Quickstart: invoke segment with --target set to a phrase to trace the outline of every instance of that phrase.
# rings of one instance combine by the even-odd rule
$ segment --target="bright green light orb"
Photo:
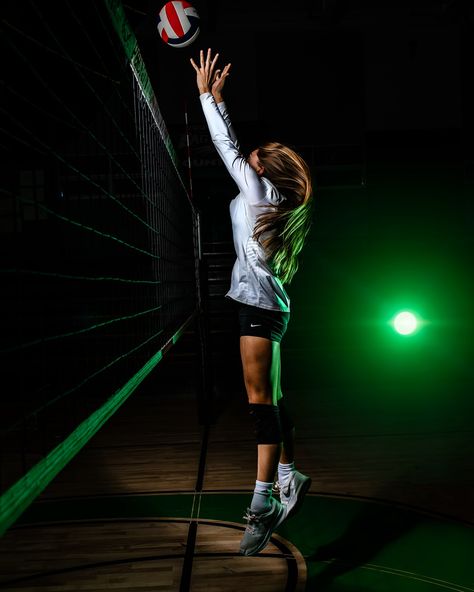
[[[410,312],[404,311],[406,312],[400,312],[395,318],[393,324],[395,329],[399,334],[406,335],[413,333],[417,327],[417,320],[414,314]]]

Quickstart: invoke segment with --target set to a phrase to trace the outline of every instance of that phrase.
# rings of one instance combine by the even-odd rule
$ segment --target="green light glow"
[[[80,424],[57,446],[52,450],[6,491],[0,497],[0,537],[7,530],[54,478],[100,429],[130,396],[161,360],[170,348],[176,343],[195,316],[195,311],[167,341],[161,348],[124,386],[120,388],[99,408]]]
[[[403,335],[407,335],[411,334],[416,330],[418,326],[418,322],[416,316],[412,313],[408,311],[403,311],[396,315],[395,319],[393,321],[393,325],[395,329],[399,334]]]

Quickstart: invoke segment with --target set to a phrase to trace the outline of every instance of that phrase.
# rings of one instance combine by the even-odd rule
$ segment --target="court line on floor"
[[[185,550],[184,555],[179,553],[123,558],[98,562],[81,564],[58,569],[24,575],[10,580],[0,582],[0,589],[7,585],[15,585],[27,582],[69,573],[98,569],[109,566],[149,562],[173,559],[184,559],[186,552]],[[287,566],[287,579],[284,592],[297,592],[300,588],[300,568],[295,550],[299,553],[300,561],[304,561],[304,557],[293,544],[277,534],[273,534],[270,540],[282,553],[261,553],[261,557],[280,559],[285,559]],[[143,522],[187,523],[189,519],[179,518],[159,518],[153,517],[147,518],[143,518],[95,519],[56,521],[42,524],[43,527],[69,524],[77,526],[81,526],[92,523]],[[193,551],[193,558],[238,558],[245,559],[239,552],[197,552]],[[197,519],[193,522],[197,524],[227,528],[238,530],[244,530],[244,526],[238,523],[207,519],[201,520]],[[306,581],[306,573],[303,573],[304,578],[303,585]],[[33,524],[35,528],[41,524]]]
[[[433,584],[433,585],[451,590],[455,592],[474,592],[474,589],[454,582],[450,582],[415,572],[368,563],[363,565],[358,565],[356,569],[362,569],[396,576],[425,583]],[[340,565],[344,565],[344,562],[325,560],[324,563],[333,565],[335,564]]]

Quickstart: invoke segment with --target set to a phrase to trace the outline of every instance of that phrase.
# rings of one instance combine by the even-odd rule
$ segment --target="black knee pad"
[[[290,415],[289,414],[283,399],[282,397],[278,402],[279,413],[280,417],[280,421],[282,432],[283,434],[287,434],[293,430],[295,426]]]
[[[263,404],[251,404],[249,406],[249,414],[253,417],[255,424],[255,432],[257,444],[279,444],[282,440],[282,431],[280,423],[280,416],[278,406]]]

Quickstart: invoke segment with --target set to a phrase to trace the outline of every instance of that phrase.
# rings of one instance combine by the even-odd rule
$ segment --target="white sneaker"
[[[291,475],[287,483],[282,487],[278,480],[273,487],[273,492],[280,495],[280,501],[286,508],[286,518],[290,518],[298,512],[310,487],[312,482],[311,478],[295,470]]]
[[[248,556],[253,556],[260,552],[267,544],[270,539],[272,532],[282,523],[286,516],[286,508],[278,499],[270,498],[270,507],[268,511],[260,513],[252,512],[249,507],[244,518],[247,522],[247,526],[240,544],[240,554]]]

